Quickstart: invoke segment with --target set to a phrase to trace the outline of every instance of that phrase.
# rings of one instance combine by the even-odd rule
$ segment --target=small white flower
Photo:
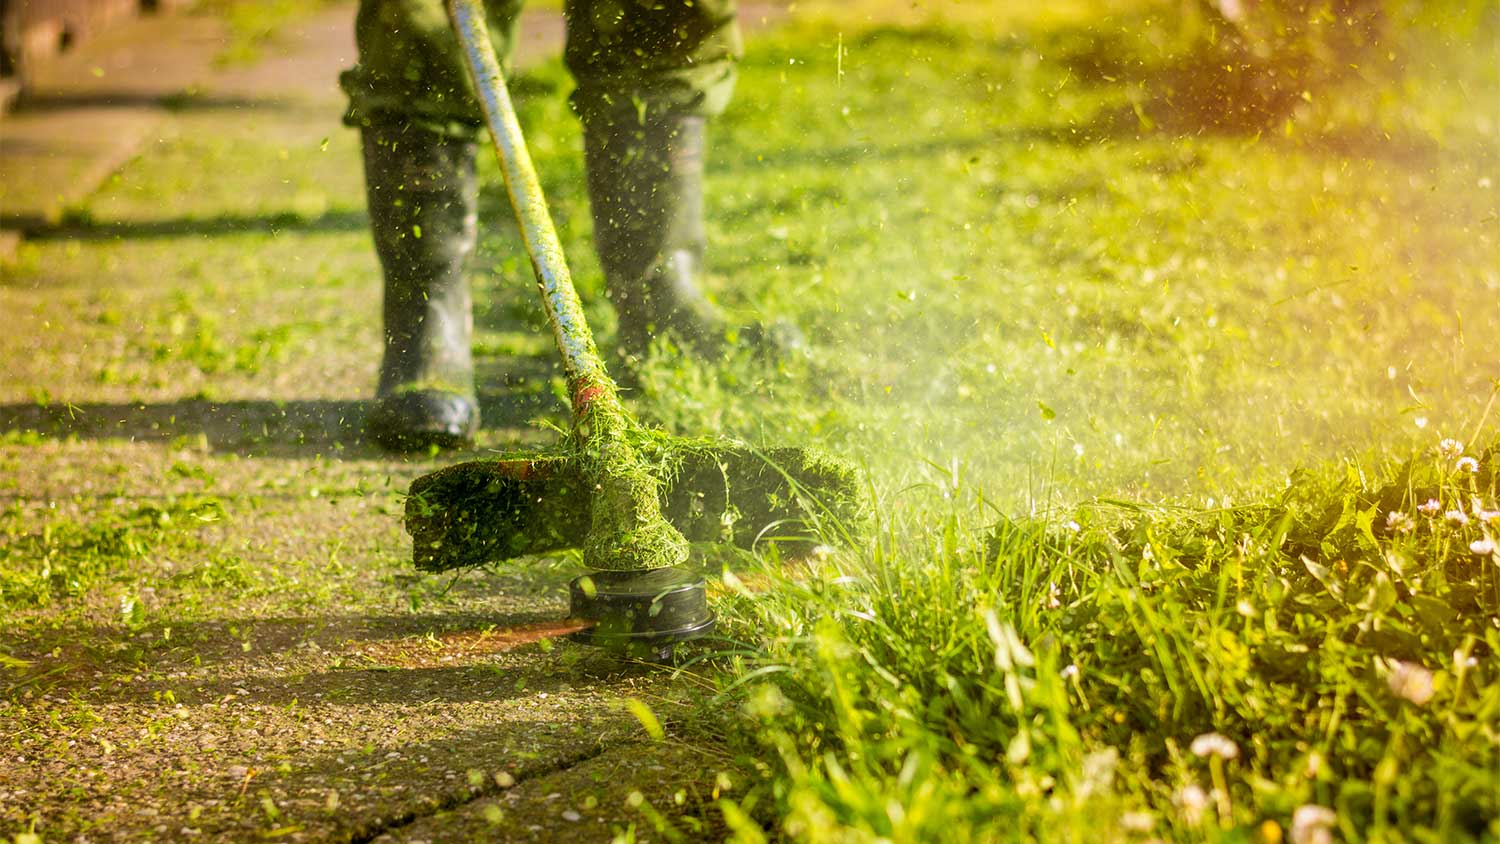
[[[1068,530],[1075,533],[1081,531],[1081,525],[1075,521],[1071,520],[1065,523],[1064,527]]]
[[[1472,553],[1483,556],[1495,553],[1496,547],[1495,543],[1489,538],[1481,538],[1470,543],[1469,547]]]
[[[1052,609],[1057,609],[1061,607],[1062,603],[1060,599],[1061,593],[1059,588],[1055,582],[1049,582],[1048,587],[1048,593],[1045,603],[1047,608]]]
[[[1426,427],[1428,423],[1427,417],[1419,416],[1414,418],[1414,423],[1417,428],[1422,429]]]
[[[1445,438],[1438,444],[1438,452],[1440,456],[1448,460],[1455,460],[1463,455],[1464,451],[1464,447],[1461,442],[1451,438]]]
[[[1225,19],[1233,23],[1239,23],[1245,18],[1245,9],[1242,0],[1217,0],[1216,6]]]
[[[1417,507],[1417,510],[1423,515],[1430,518],[1435,516],[1442,511],[1442,506],[1438,499],[1432,498]]]
[[[1120,824],[1122,828],[1129,831],[1142,833],[1149,832],[1154,828],[1155,820],[1154,816],[1148,812],[1135,811],[1123,814],[1120,819]]]
[[[1423,665],[1393,659],[1387,662],[1388,674],[1387,679],[1391,692],[1419,706],[1426,705],[1434,695],[1433,673]]]
[[[1480,509],[1475,512],[1475,517],[1480,523],[1488,525],[1492,527],[1500,527],[1500,511]]]
[[[1306,758],[1304,776],[1309,779],[1316,778],[1324,767],[1324,756],[1319,752],[1315,750],[1310,752]]]
[[[1458,527],[1466,526],[1469,522],[1469,516],[1461,510],[1455,509],[1447,511],[1444,515],[1445,520],[1451,525]]]
[[[1459,471],[1464,471],[1470,473],[1477,473],[1479,468],[1479,464],[1476,458],[1467,456],[1456,459],[1455,468]]]
[[[1415,528],[1415,522],[1405,513],[1398,511],[1389,511],[1386,521],[1386,528],[1393,532],[1402,534],[1409,533]]]
[[[1069,664],[1062,669],[1060,673],[1063,679],[1068,680],[1076,680],[1080,674],[1080,670],[1076,664]]]
[[[1239,757],[1239,748],[1232,740],[1216,732],[1210,732],[1195,737],[1190,746],[1191,752],[1200,757],[1216,756],[1225,759],[1233,759]]]
[[[1308,804],[1299,807],[1294,811],[1289,836],[1290,844],[1333,844],[1332,828],[1338,820],[1333,810],[1323,806],[1314,804]]]
[[[1186,820],[1191,824],[1195,825],[1200,822],[1203,812],[1209,806],[1209,795],[1198,784],[1191,784],[1179,790],[1174,796],[1174,801],[1181,809]]]

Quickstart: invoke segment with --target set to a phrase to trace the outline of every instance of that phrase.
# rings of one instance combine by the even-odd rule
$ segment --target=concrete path
[[[557,559],[453,581],[415,575],[401,524],[402,492],[412,478],[466,455],[398,460],[362,442],[361,418],[379,358],[379,280],[365,224],[356,134],[341,126],[335,75],[352,57],[351,6],[340,5],[288,28],[253,67],[213,69],[214,21],[182,17],[181,44],[97,42],[105,74],[58,84],[55,107],[5,117],[5,215],[29,230],[0,287],[0,312],[17,321],[0,342],[0,600],[7,621],[0,633],[0,842],[33,831],[44,841],[604,841],[632,829],[636,841],[714,839],[705,808],[739,776],[732,760],[684,738],[677,726],[703,692],[701,683],[536,634],[566,611],[565,586],[577,564]],[[487,424],[480,445],[495,449],[551,437],[527,423],[561,411],[546,400],[551,353],[481,314]],[[523,61],[555,52],[562,34],[555,16],[530,19]],[[664,739],[652,741],[624,702],[643,701],[667,727]]]
[[[181,14],[134,19],[35,69],[29,94],[19,109],[0,118],[0,260],[12,255],[20,237],[27,230],[57,223],[69,207],[91,193],[146,141],[175,96],[179,97],[210,77],[213,60],[223,48],[227,30],[221,19]]]
[[[209,95],[228,103],[237,98],[323,100],[337,96],[336,74],[354,61],[353,12],[349,5],[340,4],[279,31],[263,58],[246,66],[219,67],[230,33],[223,19],[205,14],[170,14],[133,19],[38,68],[23,104],[0,120],[0,261],[11,260],[26,233],[54,225],[146,144],[158,139],[162,119],[172,111],[203,102]],[[522,68],[559,53],[565,36],[561,15],[550,9],[527,10],[515,59]]]

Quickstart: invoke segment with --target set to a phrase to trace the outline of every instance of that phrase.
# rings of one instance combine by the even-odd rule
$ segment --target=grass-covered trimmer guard
[[[660,572],[686,562],[690,541],[731,541],[746,546],[763,535],[809,540],[808,519],[831,517],[850,525],[860,517],[861,486],[856,471],[844,461],[798,449],[757,451],[735,441],[675,438],[642,427],[624,408],[587,325],[484,22],[478,0],[447,0],[447,9],[478,96],[562,360],[572,403],[572,427],[557,451],[539,456],[469,462],[450,467],[414,481],[406,509],[406,526],[414,540],[414,561],[421,570],[438,571],[488,564],[516,557],[581,546],[585,565],[600,572],[573,583],[573,614],[595,625],[589,637],[599,644],[651,645],[704,635],[713,628],[700,577]]]

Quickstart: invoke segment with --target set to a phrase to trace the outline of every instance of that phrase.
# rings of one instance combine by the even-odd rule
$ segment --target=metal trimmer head
[[[644,659],[663,661],[670,659],[675,645],[709,635],[714,630],[716,619],[707,602],[704,578],[684,569],[672,567],[641,571],[595,571],[576,578],[570,583],[570,616],[594,626],[571,635],[577,640]]]

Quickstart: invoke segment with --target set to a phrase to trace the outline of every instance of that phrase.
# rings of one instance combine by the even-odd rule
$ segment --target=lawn
[[[1064,24],[990,32],[976,26],[860,27],[837,21],[791,30],[751,55],[735,109],[716,136],[718,265],[731,304],[798,313],[827,349],[810,380],[693,378],[697,370],[666,364],[647,411],[682,431],[723,430],[826,441],[866,462],[876,500],[876,536],[729,594],[735,632],[749,644],[729,673],[766,779],[757,806],[789,839],[810,841],[965,840],[1459,841],[1500,836],[1500,693],[1493,670],[1500,609],[1494,396],[1500,374],[1487,327],[1500,323],[1496,198],[1496,55],[1493,33],[1412,32],[1387,58],[1299,96],[1296,106],[1247,126],[1190,109],[1181,85],[1168,19],[1139,14],[1083,30]]]
[[[711,128],[709,287],[736,314],[791,317],[813,340],[812,356],[770,367],[745,357],[694,363],[662,348],[629,398],[638,415],[680,434],[723,433],[769,444],[815,444],[857,460],[870,480],[869,530],[827,525],[827,545],[806,559],[783,560],[772,547],[740,557],[715,585],[722,632],[649,696],[602,668],[558,690],[548,683],[600,658],[573,646],[508,652],[505,676],[564,697],[549,713],[567,736],[638,729],[599,698],[645,696],[684,744],[713,748],[723,773],[691,794],[631,795],[641,836],[693,841],[705,827],[744,842],[1010,841],[1440,842],[1500,839],[1500,401],[1493,326],[1500,325],[1500,21],[1421,22],[1257,113],[1233,112],[1238,82],[1195,53],[1174,4],[1059,4],[989,15],[963,4],[818,4],[751,42],[733,107]],[[66,760],[68,740],[109,733],[85,681],[57,686],[29,666],[130,664],[163,692],[203,647],[267,647],[223,618],[314,619],[347,638],[352,621],[398,630],[547,615],[576,559],[528,561],[450,581],[412,576],[397,521],[405,483],[452,458],[389,461],[358,440],[359,403],[373,383],[378,330],[354,139],[320,105],[247,112],[186,98],[169,134],[8,269],[0,294],[28,327],[0,338],[5,425],[0,600],[15,629],[0,641],[12,751]],[[543,442],[565,418],[558,373],[494,164],[485,158],[481,245],[474,269],[486,450]],[[607,345],[614,327],[594,257],[567,74],[552,62],[515,81],[525,127],[591,319]],[[391,727],[418,695],[375,673],[385,709],[359,715],[357,746],[396,750],[442,725]],[[345,638],[244,669],[317,678]],[[322,811],[277,799],[243,809],[265,834]],[[96,826],[59,785],[39,832]],[[274,698],[272,727],[299,720],[295,695]],[[461,701],[471,725],[494,717],[476,694]],[[30,808],[0,812],[0,824],[36,822]],[[184,789],[223,776],[212,769],[184,774]],[[77,629],[107,644],[68,650]]]

